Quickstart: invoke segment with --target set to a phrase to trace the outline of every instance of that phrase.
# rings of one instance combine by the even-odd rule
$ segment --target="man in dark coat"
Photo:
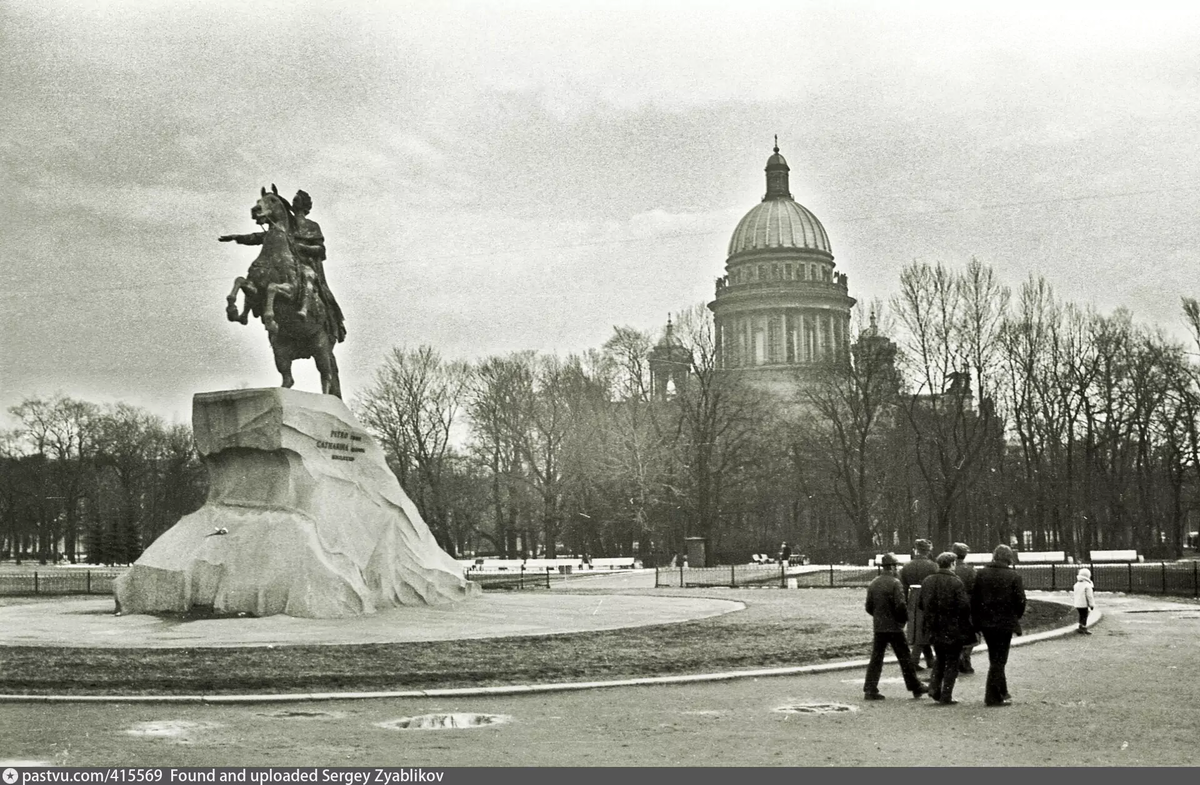
[[[937,571],[922,581],[919,602],[926,633],[935,651],[935,661],[929,687],[931,697],[943,704],[952,705],[959,703],[953,697],[953,690],[957,678],[959,660],[964,642],[973,636],[969,599],[962,582],[953,572],[957,557],[951,551],[939,555],[936,561]]]
[[[985,689],[985,704],[989,706],[1004,706],[1012,703],[1008,691],[1005,672],[1012,636],[1021,634],[1020,620],[1025,610],[1026,599],[1021,576],[1014,568],[1016,557],[1009,545],[998,545],[993,553],[993,561],[977,572],[971,598],[974,627],[982,633],[988,651],[989,667]]]
[[[906,590],[908,606],[913,610],[907,627],[908,641],[911,647],[912,664],[915,670],[921,671],[920,658],[924,653],[926,665],[932,667],[935,657],[930,641],[924,636],[920,617],[919,602],[919,593],[922,580],[937,571],[937,567],[931,558],[932,545],[928,540],[918,539],[914,544],[914,554],[912,560],[901,569],[899,576]]]
[[[970,551],[969,546],[961,542],[955,542],[950,550],[956,555],[956,562],[953,573],[963,582],[968,598],[973,590],[975,579],[975,568],[966,562],[966,558]],[[971,641],[965,642],[959,661],[959,674],[973,674],[974,670],[971,660],[971,656],[974,646],[979,642],[977,632]]]
[[[901,669],[907,689],[917,698],[929,691],[917,677],[910,658],[909,648],[905,639],[904,626],[908,618],[907,604],[903,587],[896,575],[896,568],[899,562],[891,553],[883,555],[881,560],[882,572],[868,587],[865,609],[873,618],[874,634],[872,652],[864,684],[864,696],[866,700],[883,700],[884,696],[878,692],[878,685],[882,671],[884,657],[888,646],[892,647]]]

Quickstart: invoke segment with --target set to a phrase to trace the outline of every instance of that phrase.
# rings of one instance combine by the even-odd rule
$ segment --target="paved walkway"
[[[989,708],[982,705],[983,673],[961,679],[955,695],[964,703],[953,708],[907,698],[895,667],[886,667],[882,689],[889,699],[875,704],[861,701],[862,669],[675,685],[635,685],[596,690],[524,694],[459,695],[250,705],[8,704],[0,712],[2,758],[69,765],[479,766],[740,765],[916,766],[921,765],[1197,765],[1196,728],[1200,727],[1200,692],[1195,667],[1200,649],[1200,605],[1101,594],[1098,602],[1106,614],[1091,636],[1068,635],[1013,649],[1009,667],[1011,707]],[[484,727],[442,730],[397,730],[404,720],[423,715],[469,715],[490,715],[503,721]],[[828,704],[846,708],[830,715],[797,713],[802,704]]]

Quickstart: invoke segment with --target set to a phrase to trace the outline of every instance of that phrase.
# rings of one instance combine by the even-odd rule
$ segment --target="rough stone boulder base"
[[[206,504],[160,536],[116,583],[117,606],[125,613],[182,612],[196,606],[211,607],[215,612],[329,618],[356,616],[399,605],[448,603],[479,594],[479,586],[464,579],[460,564],[443,551],[386,464],[382,451],[338,398],[280,388],[198,393],[193,401],[193,424],[197,448],[209,471],[210,487]]]

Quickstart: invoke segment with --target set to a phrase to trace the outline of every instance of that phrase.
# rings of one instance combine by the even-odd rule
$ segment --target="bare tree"
[[[663,419],[665,441],[670,444],[678,468],[674,487],[687,515],[682,534],[713,538],[714,551],[720,535],[722,514],[729,497],[749,487],[756,476],[754,465],[762,456],[760,435],[771,430],[774,413],[766,395],[752,388],[739,375],[726,372],[718,367],[712,319],[705,306],[698,305],[682,314],[678,326],[682,342],[692,359],[691,373],[671,401],[670,417]]]
[[[833,494],[852,526],[856,547],[867,550],[875,546],[892,462],[888,460],[889,434],[894,427],[900,393],[900,381],[896,368],[896,347],[878,328],[876,314],[873,309],[869,325],[859,328],[847,360],[817,369],[815,379],[806,379],[798,384],[807,413],[814,415],[802,418],[799,430],[800,450],[811,453],[829,479]]]
[[[450,512],[452,504],[448,488],[453,470],[455,423],[466,402],[468,373],[464,364],[443,361],[433,347],[423,346],[411,351],[394,348],[358,405],[363,422],[377,433],[391,458],[401,484],[410,495],[441,546],[452,555],[458,554],[461,542],[451,529]]]
[[[964,528],[963,520],[973,514],[960,505],[1002,447],[1002,432],[992,398],[981,395],[977,407],[971,384],[973,367],[976,389],[986,391],[992,383],[985,377],[996,349],[1008,296],[989,270],[973,260],[962,275],[956,275],[941,264],[913,263],[901,272],[901,291],[893,300],[893,309],[906,329],[903,342],[905,365],[913,386],[903,409],[916,445],[913,454],[922,475],[936,541],[948,544]]]
[[[490,357],[475,366],[471,375],[468,404],[471,426],[471,442],[473,454],[484,469],[490,486],[489,501],[492,511],[492,525],[489,530],[480,530],[480,536],[491,541],[499,554],[506,558],[528,551],[527,537],[523,537],[522,511],[525,506],[523,470],[518,434],[525,428],[515,402],[521,397],[529,375],[528,366],[533,362],[534,354],[527,352],[504,357]]]

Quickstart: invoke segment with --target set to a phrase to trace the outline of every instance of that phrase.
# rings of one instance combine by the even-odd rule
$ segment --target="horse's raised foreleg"
[[[251,300],[251,296],[257,294],[257,288],[251,281],[247,281],[242,285],[244,295],[243,302],[243,308],[238,319],[239,322],[244,325],[248,323],[248,316],[252,309]]]
[[[232,290],[227,297],[227,306],[226,313],[229,321],[239,321],[239,316],[236,304],[236,300],[238,292],[243,290],[247,282],[242,276],[235,279]],[[242,323],[245,323],[245,319],[241,319]]]
[[[276,322],[274,312],[274,302],[276,294],[281,294],[285,297],[291,297],[295,288],[291,284],[283,283],[272,283],[267,286],[266,293],[265,303],[262,314],[262,321],[268,332],[274,334],[278,332],[278,325]]]
[[[233,289],[227,297],[227,307],[226,312],[228,320],[248,324],[248,314],[251,309],[250,296],[257,292],[257,288],[247,279],[243,277],[235,278]],[[236,299],[239,291],[243,292],[243,308],[239,314],[236,305]]]

